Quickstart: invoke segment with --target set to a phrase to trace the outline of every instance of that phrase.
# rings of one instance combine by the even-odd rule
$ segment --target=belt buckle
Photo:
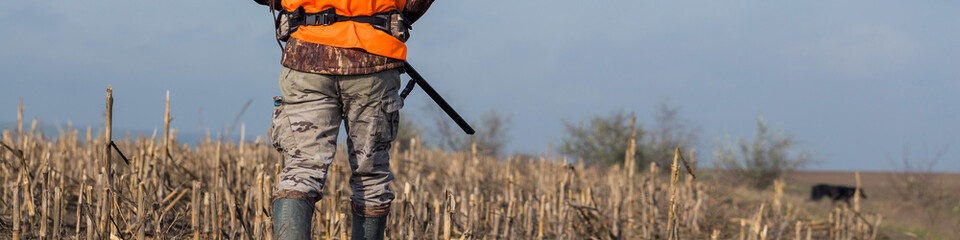
[[[326,26],[332,24],[336,22],[336,9],[334,8],[328,8],[318,13],[319,17],[317,24]]]
[[[305,25],[320,25],[327,26],[332,24],[336,22],[336,14],[335,9],[332,8],[325,10],[315,13],[310,13],[304,14],[304,19]]]
[[[310,14],[305,17],[305,22],[309,25],[320,25],[327,26],[333,24],[335,21],[335,17],[334,15],[324,14]]]
[[[325,26],[333,24],[336,20],[336,16],[334,12],[334,14],[326,13],[324,13],[320,15],[320,20],[319,25],[323,25]]]

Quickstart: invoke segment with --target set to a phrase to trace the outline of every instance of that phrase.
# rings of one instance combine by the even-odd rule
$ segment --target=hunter
[[[285,41],[281,63],[283,67],[279,77],[279,86],[283,96],[274,98],[274,112],[269,135],[273,144],[283,155],[284,166],[278,177],[272,204],[275,238],[280,239],[311,239],[311,221],[315,203],[323,197],[321,191],[325,183],[327,171],[334,159],[341,121],[345,127],[347,151],[351,173],[349,181],[352,192],[352,239],[383,239],[390,206],[395,196],[389,185],[394,178],[390,168],[389,148],[396,137],[402,100],[399,96],[401,69],[406,59],[405,41],[409,36],[410,25],[426,12],[434,0],[254,0],[259,3],[280,11],[277,23],[278,40]]]

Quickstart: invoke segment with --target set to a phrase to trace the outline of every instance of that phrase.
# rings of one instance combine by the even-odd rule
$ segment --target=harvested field
[[[819,212],[811,211],[804,199],[795,195],[806,183],[777,182],[771,190],[757,191],[718,181],[715,173],[686,168],[682,158],[675,158],[673,167],[640,171],[629,155],[624,167],[602,167],[573,163],[548,152],[539,157],[490,157],[473,152],[447,152],[424,149],[417,139],[409,139],[412,149],[392,149],[392,167],[397,178],[392,185],[398,196],[390,211],[387,236],[391,239],[887,239],[882,230],[889,219],[868,205],[849,208],[842,205]],[[168,128],[151,136],[112,140],[108,123],[104,130],[66,128],[58,137],[43,136],[34,125],[3,130],[0,154],[0,200],[0,239],[64,238],[69,239],[270,239],[273,231],[269,201],[280,165],[279,154],[260,138],[252,141],[210,140],[194,145],[180,144]],[[318,239],[348,239],[350,219],[348,172],[343,154],[339,154],[324,190],[324,199],[315,205],[314,235]],[[686,160],[695,161],[692,150]]]
[[[874,224],[870,214],[865,223],[852,218],[848,211],[839,210],[833,218],[813,219],[802,216],[788,203],[775,201],[776,195],[764,203],[739,207],[740,212],[725,210],[732,201],[714,198],[716,187],[683,175],[674,186],[668,177],[656,172],[636,172],[563,163],[554,157],[531,159],[486,157],[467,152],[451,153],[415,148],[404,152],[394,152],[395,189],[399,193],[392,210],[388,235],[393,239],[541,239],[667,239],[672,235],[682,239],[701,238],[720,238],[775,239],[798,234],[815,238],[842,234],[870,236],[868,225]],[[263,239],[271,236],[269,199],[279,166],[277,153],[260,141],[236,143],[207,141],[194,147],[171,141],[168,158],[163,142],[152,138],[127,139],[116,144],[130,162],[123,162],[114,152],[112,187],[104,170],[106,140],[87,130],[83,141],[78,141],[78,131],[72,129],[55,140],[45,139],[28,131],[18,137],[8,129],[3,141],[15,151],[4,150],[0,155],[3,160],[3,238],[26,238],[48,237],[97,239],[110,235],[126,239],[189,238]],[[325,190],[325,199],[317,203],[315,232],[320,239],[346,239],[349,213],[347,170],[335,164]],[[676,204],[672,215],[670,209],[671,202]]]

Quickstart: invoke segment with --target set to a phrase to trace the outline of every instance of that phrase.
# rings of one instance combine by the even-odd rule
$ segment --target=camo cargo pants
[[[329,75],[309,73],[283,68],[279,81],[280,88],[283,94],[282,98],[275,99],[275,108],[269,135],[275,147],[283,154],[285,164],[280,174],[274,198],[294,198],[313,203],[322,198],[321,190],[325,183],[327,170],[334,159],[340,125],[342,121],[348,136],[346,142],[351,174],[349,183],[353,193],[351,197],[355,211],[368,217],[378,217],[386,214],[394,195],[388,185],[394,178],[389,166],[389,149],[396,136],[400,109],[403,103],[398,94],[400,84],[399,69],[392,69],[372,74],[358,75]]]

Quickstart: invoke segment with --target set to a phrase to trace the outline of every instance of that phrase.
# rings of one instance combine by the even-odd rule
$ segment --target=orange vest
[[[376,29],[371,24],[348,21],[344,21],[325,26],[302,26],[290,36],[300,40],[313,43],[344,48],[360,48],[369,53],[396,59],[406,60],[406,47],[404,43],[391,35]],[[288,11],[293,11],[302,6],[307,13],[314,13],[330,8],[335,8],[338,15],[351,16],[368,16],[381,12],[385,12],[396,9],[402,11],[407,0],[366,0],[360,1],[352,0],[282,0],[282,6]]]

